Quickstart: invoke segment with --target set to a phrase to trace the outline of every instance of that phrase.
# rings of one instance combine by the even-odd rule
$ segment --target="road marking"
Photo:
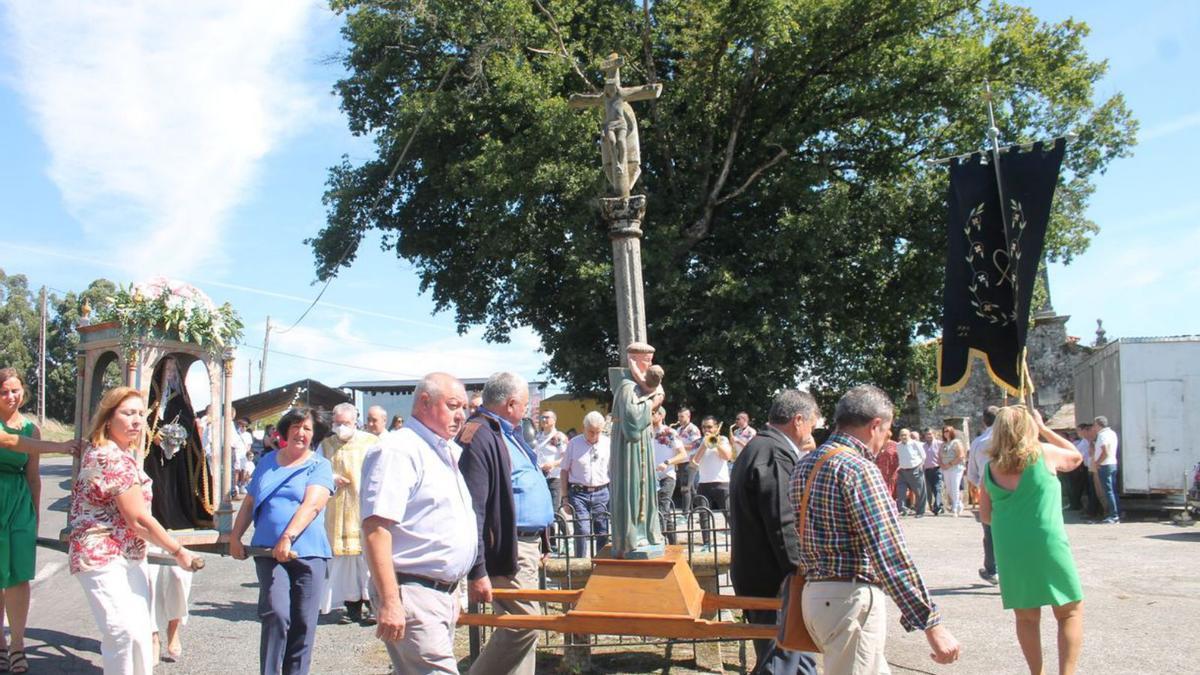
[[[61,562],[56,562],[45,565],[37,574],[31,583],[31,587],[35,588],[56,574],[66,566]]]

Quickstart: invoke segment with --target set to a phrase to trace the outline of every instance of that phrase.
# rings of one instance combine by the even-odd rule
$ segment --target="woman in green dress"
[[[1061,486],[1055,474],[1076,469],[1083,459],[1070,442],[1046,427],[1036,409],[1031,415],[1024,406],[1010,406],[999,410],[993,429],[980,507],[981,520],[991,526],[1004,609],[1014,609],[1017,638],[1031,673],[1042,674],[1043,661],[1040,637],[1041,606],[1050,605],[1058,625],[1059,673],[1075,673],[1082,645],[1082,591],[1062,519]]]
[[[41,488],[38,456],[0,448],[0,613],[6,613],[11,633],[10,641],[6,645],[0,629],[0,669],[21,674],[29,669],[24,652],[24,637],[30,601],[30,580],[34,577],[38,506]],[[37,439],[40,433],[34,424],[21,415],[19,409],[24,402],[25,389],[21,378],[14,368],[2,368],[0,372],[0,428],[10,434]]]

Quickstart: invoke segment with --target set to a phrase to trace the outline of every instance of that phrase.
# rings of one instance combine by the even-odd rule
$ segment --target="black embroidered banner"
[[[973,355],[983,359],[994,382],[1015,396],[1020,394],[1022,364],[1034,282],[1041,257],[1054,193],[1066,143],[1060,139],[1048,150],[1039,143],[1029,152],[1015,149],[1001,156],[1000,163],[1007,231],[1002,213],[994,165],[980,163],[980,153],[950,164],[948,251],[945,282],[942,340],[939,356],[939,390],[948,394],[964,387],[970,375]]]

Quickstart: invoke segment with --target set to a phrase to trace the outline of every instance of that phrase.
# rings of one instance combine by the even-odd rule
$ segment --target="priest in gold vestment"
[[[378,443],[378,436],[357,429],[358,411],[351,403],[341,403],[333,408],[332,433],[321,442],[320,452],[332,465],[335,489],[326,506],[325,524],[333,555],[328,568],[329,576],[321,609],[326,614],[339,605],[344,605],[347,611],[341,622],[371,625],[375,622],[370,616],[368,600],[369,574],[362,547],[359,492],[361,485],[362,465],[368,450]]]

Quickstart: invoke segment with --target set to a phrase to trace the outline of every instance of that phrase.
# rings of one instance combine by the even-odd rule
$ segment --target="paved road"
[[[1072,523],[1067,526],[1086,591],[1085,642],[1081,671],[1111,674],[1196,672],[1200,612],[1200,527],[1180,528],[1165,522],[1150,521],[1108,526]],[[947,625],[965,646],[962,660],[953,668],[933,665],[923,635],[902,633],[895,606],[889,604],[889,659],[896,673],[963,673],[996,674],[1025,672],[1014,635],[1012,615],[1001,609],[998,591],[975,576],[981,560],[979,527],[972,517],[904,519],[905,531],[921,569],[946,616]],[[208,568],[198,574],[193,590],[192,619],[184,629],[184,657],[178,664],[162,664],[157,672],[167,675],[190,673],[249,673],[257,669],[258,626],[254,615],[257,587],[251,564],[210,556]],[[99,673],[98,635],[80,588],[65,569],[65,555],[43,550],[39,554],[29,637],[29,653],[34,673]],[[328,623],[319,628],[313,673],[387,673],[386,656],[370,629]],[[69,461],[53,458],[43,464],[45,513],[42,523],[43,535],[52,536],[64,525]],[[1052,673],[1055,654],[1052,619],[1046,618],[1043,629],[1048,669]],[[608,660],[606,672],[630,672]],[[679,662],[672,672],[691,672]],[[656,672],[639,665],[634,672]],[[727,662],[736,650],[727,647]]]

